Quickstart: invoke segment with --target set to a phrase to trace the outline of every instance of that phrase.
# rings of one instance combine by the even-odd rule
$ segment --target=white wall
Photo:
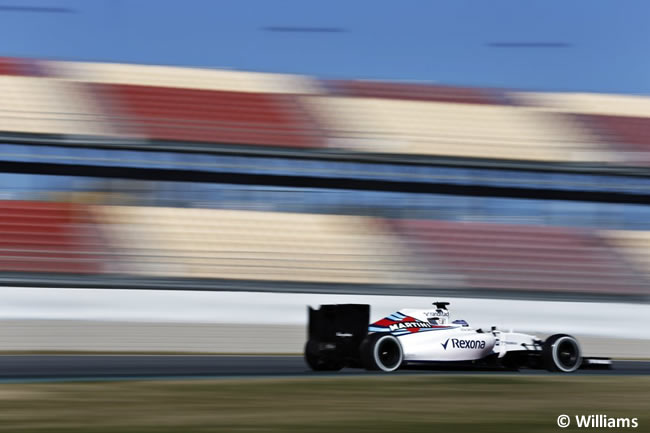
[[[400,308],[427,308],[434,299],[420,297],[301,294],[247,292],[208,292],[89,289],[65,289],[6,287],[0,289],[0,350],[175,350],[226,352],[299,352],[304,342],[307,305],[317,306],[326,303],[369,303],[372,307],[372,319],[376,320]],[[461,318],[478,327],[498,326],[503,328],[535,333],[542,337],[551,333],[564,332],[582,337],[602,355],[614,355],[623,352],[628,356],[650,356],[650,337],[646,320],[650,315],[650,306],[645,304],[556,302],[454,298],[445,298],[450,304],[452,318]],[[608,350],[609,343],[621,338],[630,339]]]
[[[257,292],[210,292],[98,289],[68,289],[5,287],[0,289],[0,319],[52,319],[147,322],[298,324],[306,324],[306,306],[330,303],[369,303],[372,307],[372,319],[378,319],[401,308],[428,308],[433,300],[446,300],[451,302],[450,308],[452,317],[466,319],[472,326],[487,327],[494,325],[506,328],[544,333],[565,332],[604,336],[650,339],[648,321],[650,317],[650,304],[557,302],[455,298],[434,299],[421,297],[275,293]]]

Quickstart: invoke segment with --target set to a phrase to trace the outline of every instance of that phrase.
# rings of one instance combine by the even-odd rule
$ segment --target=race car
[[[370,324],[370,306],[363,304],[322,305],[319,309],[309,308],[308,338],[304,354],[306,362],[313,371],[336,371],[348,366],[386,372],[407,368],[481,367],[516,370],[522,367],[568,373],[574,372],[580,368],[610,368],[612,362],[607,358],[583,358],[577,339],[567,334],[555,334],[543,341],[534,335],[500,331],[495,326],[488,330],[471,328],[465,320],[451,320],[447,302],[434,302],[431,309],[403,309]]]

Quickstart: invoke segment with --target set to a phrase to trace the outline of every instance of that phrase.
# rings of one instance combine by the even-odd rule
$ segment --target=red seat
[[[460,276],[467,287],[478,289],[529,290],[631,294],[648,293],[642,278],[611,249],[588,231],[568,228],[539,226],[455,222],[423,220],[395,220],[390,224],[419,251],[423,251],[431,262],[443,267],[446,271]]]
[[[485,89],[460,87],[424,84],[412,83],[398,83],[367,81],[343,80],[339,81],[329,81],[329,86],[335,93],[344,96],[352,96],[374,98],[396,99],[476,104],[497,104],[501,103],[495,92]]]
[[[59,203],[20,201],[0,201],[0,271],[25,272],[58,272],[91,274],[102,272],[105,250],[102,239],[95,227],[91,216],[85,207],[73,204]]]
[[[0,75],[27,76],[40,76],[47,75],[46,71],[43,70],[39,61],[33,59],[23,58],[0,57]]]
[[[112,119],[122,131],[140,133],[154,139],[166,140],[291,147],[318,147],[323,145],[321,136],[308,118],[300,109],[294,96],[274,94],[207,90],[129,85],[96,84],[91,86],[95,92],[123,112]]]
[[[642,117],[610,116],[608,115],[578,115],[579,120],[588,125],[595,130],[602,140],[613,145],[616,150],[632,152],[650,152],[650,118]]]
[[[22,63],[21,59],[12,58],[8,57],[0,57],[0,75],[24,75],[22,72]]]

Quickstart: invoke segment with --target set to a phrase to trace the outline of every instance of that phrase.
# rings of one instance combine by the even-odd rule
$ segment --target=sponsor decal
[[[401,313],[395,313],[369,325],[369,332],[392,332],[396,335],[402,335],[412,333],[416,333],[420,331],[433,331],[446,329],[450,328],[450,326],[431,323],[409,316],[402,315]]]
[[[415,321],[413,322],[402,322],[389,325],[389,329],[390,331],[394,331],[402,329],[413,328],[430,328],[433,326],[432,325],[426,322],[419,321]]]
[[[447,317],[450,315],[448,310],[437,310],[435,311],[425,311],[424,314],[427,317]]]
[[[445,342],[441,344],[444,350],[447,350],[449,343],[451,342],[451,348],[464,349],[484,349],[486,345],[485,341],[481,340],[466,340],[455,338],[448,338]]]

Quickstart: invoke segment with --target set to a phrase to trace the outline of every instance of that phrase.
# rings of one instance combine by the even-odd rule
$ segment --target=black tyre
[[[548,338],[544,343],[542,349],[542,355],[544,366],[547,370],[568,373],[576,371],[580,366],[582,362],[581,350],[577,340],[572,336],[564,334],[556,334]]]
[[[394,336],[388,333],[375,333],[368,336],[362,343],[360,347],[360,352],[362,364],[366,370],[378,370],[388,372],[397,370],[403,364],[403,351],[399,340]]]
[[[305,344],[304,357],[306,362],[311,369],[315,371],[338,371],[343,367],[342,363],[336,359],[336,355],[335,351],[327,351],[323,350],[322,345],[319,341],[314,340],[310,340]]]

